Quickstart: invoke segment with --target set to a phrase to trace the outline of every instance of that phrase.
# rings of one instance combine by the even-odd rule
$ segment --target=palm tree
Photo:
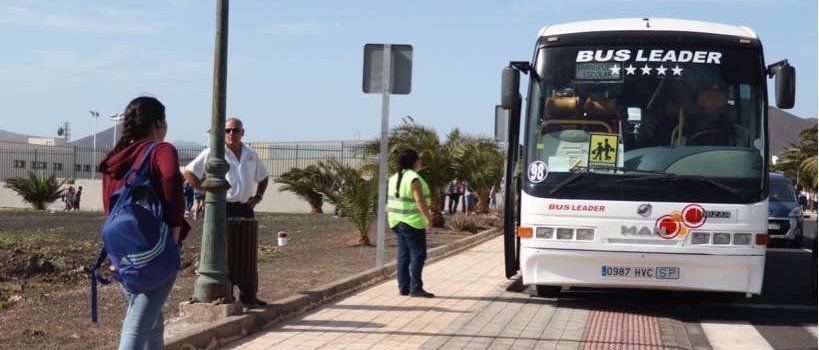
[[[412,149],[419,153],[424,168],[419,172],[429,185],[431,193],[432,224],[436,227],[443,227],[444,219],[440,210],[444,201],[444,189],[447,183],[451,178],[451,162],[449,152],[441,143],[435,130],[413,122],[408,122],[392,129],[388,141],[388,148],[390,173],[394,173],[398,170],[394,160],[398,152],[408,149]],[[362,150],[369,155],[377,155],[379,151],[379,140],[374,140],[366,145]]]
[[[371,171],[372,167],[355,168],[344,164],[334,159],[321,161],[316,165],[322,173],[321,179],[327,180],[332,178],[331,182],[318,183],[315,191],[322,194],[327,201],[335,205],[352,224],[356,228],[359,245],[372,246],[368,236],[369,230],[376,216],[378,188],[377,172]]]
[[[772,169],[780,171],[785,173],[790,177],[798,180],[797,186],[810,186],[815,188],[817,185],[817,127],[815,124],[813,127],[800,131],[800,140],[796,143],[791,143],[787,149],[781,153],[781,160]]]
[[[319,168],[315,165],[310,165],[302,169],[300,168],[292,168],[288,171],[280,175],[276,182],[283,185],[279,190],[281,192],[288,191],[292,192],[306,201],[311,207],[311,213],[323,213],[322,207],[323,203],[323,198],[321,194],[315,190],[319,186],[318,184],[323,183],[322,174]]]
[[[801,151],[804,158],[800,164],[801,170],[806,176],[807,182],[811,187],[816,188],[817,186],[817,124],[812,127],[804,130],[800,134],[800,139]]]
[[[498,188],[503,175],[503,164],[504,156],[497,148],[494,142],[487,138],[461,137],[458,133],[452,132],[448,144],[450,150],[454,172],[458,178],[467,182],[470,188],[477,193],[478,201],[478,211],[484,213],[488,212],[489,208],[487,200],[492,187]]]
[[[35,210],[45,210],[47,205],[63,197],[64,189],[60,189],[66,180],[64,180],[58,183],[53,173],[47,177],[44,174],[36,175],[32,172],[29,172],[27,177],[19,177],[7,179],[5,186],[14,191],[23,198],[24,201],[30,203]]]

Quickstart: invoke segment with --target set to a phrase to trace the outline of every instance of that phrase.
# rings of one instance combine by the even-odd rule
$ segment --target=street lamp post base
[[[243,310],[240,304],[235,302],[214,304],[215,303],[202,303],[189,301],[179,303],[180,318],[189,323],[196,323],[213,322],[233,316],[241,314]]]
[[[198,271],[199,276],[195,282],[194,294],[192,300],[195,302],[204,302],[209,303],[218,302],[222,303],[227,302],[233,302],[232,297],[230,292],[231,284],[224,273],[216,271]]]

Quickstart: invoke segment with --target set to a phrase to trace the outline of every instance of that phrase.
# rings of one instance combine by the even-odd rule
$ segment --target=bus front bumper
[[[760,294],[762,286],[765,260],[765,255],[717,255],[600,251],[521,247],[520,266],[524,285],[573,286],[611,288],[634,288],[733,292]]]

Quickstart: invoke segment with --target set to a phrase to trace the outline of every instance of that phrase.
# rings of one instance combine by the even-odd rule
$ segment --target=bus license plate
[[[679,267],[638,267],[616,266],[611,266],[603,265],[601,268],[601,276],[605,278],[631,278],[662,279],[680,279],[680,271]]]
[[[778,223],[769,223],[768,225],[768,229],[771,230],[779,230],[780,228],[780,224]]]

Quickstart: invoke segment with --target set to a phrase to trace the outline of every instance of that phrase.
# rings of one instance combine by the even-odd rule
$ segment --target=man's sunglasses
[[[225,131],[226,134],[235,133],[240,133],[244,130],[240,128],[226,128]]]

